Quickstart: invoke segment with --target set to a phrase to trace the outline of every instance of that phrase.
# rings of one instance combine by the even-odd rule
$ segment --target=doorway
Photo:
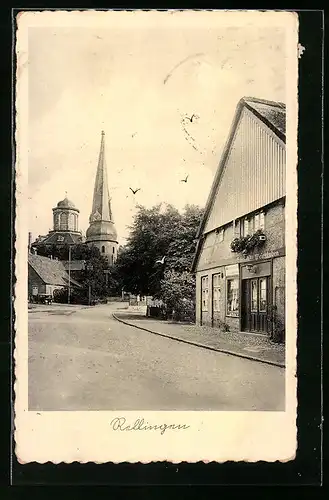
[[[262,277],[242,280],[242,330],[247,331],[267,334],[269,331],[268,313],[270,301],[270,277],[266,276]]]

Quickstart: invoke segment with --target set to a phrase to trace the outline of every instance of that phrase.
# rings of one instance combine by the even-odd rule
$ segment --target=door
[[[265,333],[269,332],[268,311],[269,304],[270,278],[268,277],[262,277],[258,278],[248,279],[242,281],[242,296],[243,300],[242,305],[242,329],[245,331]]]

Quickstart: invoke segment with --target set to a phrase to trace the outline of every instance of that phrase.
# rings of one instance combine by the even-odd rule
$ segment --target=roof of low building
[[[45,284],[63,286],[67,286],[69,281],[69,277],[66,271],[62,261],[57,260],[42,256],[32,254],[28,254],[28,263],[34,270]],[[78,282],[71,278],[70,281],[71,285],[81,286]]]

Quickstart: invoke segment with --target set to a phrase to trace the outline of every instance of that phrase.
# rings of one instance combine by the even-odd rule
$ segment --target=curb
[[[158,332],[139,326],[135,325],[124,320],[118,317],[113,313],[112,314],[113,318],[118,321],[128,326],[136,328],[147,332],[173,340],[187,344],[213,351],[218,352],[254,361],[275,366],[282,368],[286,368],[285,364],[278,362],[267,360],[253,356],[235,352],[230,350],[217,348],[209,346],[204,344],[191,341],[183,339],[166,334]]]

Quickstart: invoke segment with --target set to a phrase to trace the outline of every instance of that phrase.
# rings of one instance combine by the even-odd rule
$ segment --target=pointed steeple
[[[117,249],[118,245],[116,229],[112,219],[111,200],[109,195],[106,164],[105,161],[105,134],[102,130],[99,158],[96,175],[94,190],[92,209],[89,220],[90,224],[86,232],[86,244],[96,246],[99,250],[101,255],[105,257],[111,266],[115,263],[117,256]]]
[[[109,193],[108,184],[106,163],[105,158],[105,133],[106,132],[102,131],[101,136],[101,143],[94,189],[92,211],[90,215],[89,221],[90,223],[98,220],[105,221],[112,221],[112,214]]]

